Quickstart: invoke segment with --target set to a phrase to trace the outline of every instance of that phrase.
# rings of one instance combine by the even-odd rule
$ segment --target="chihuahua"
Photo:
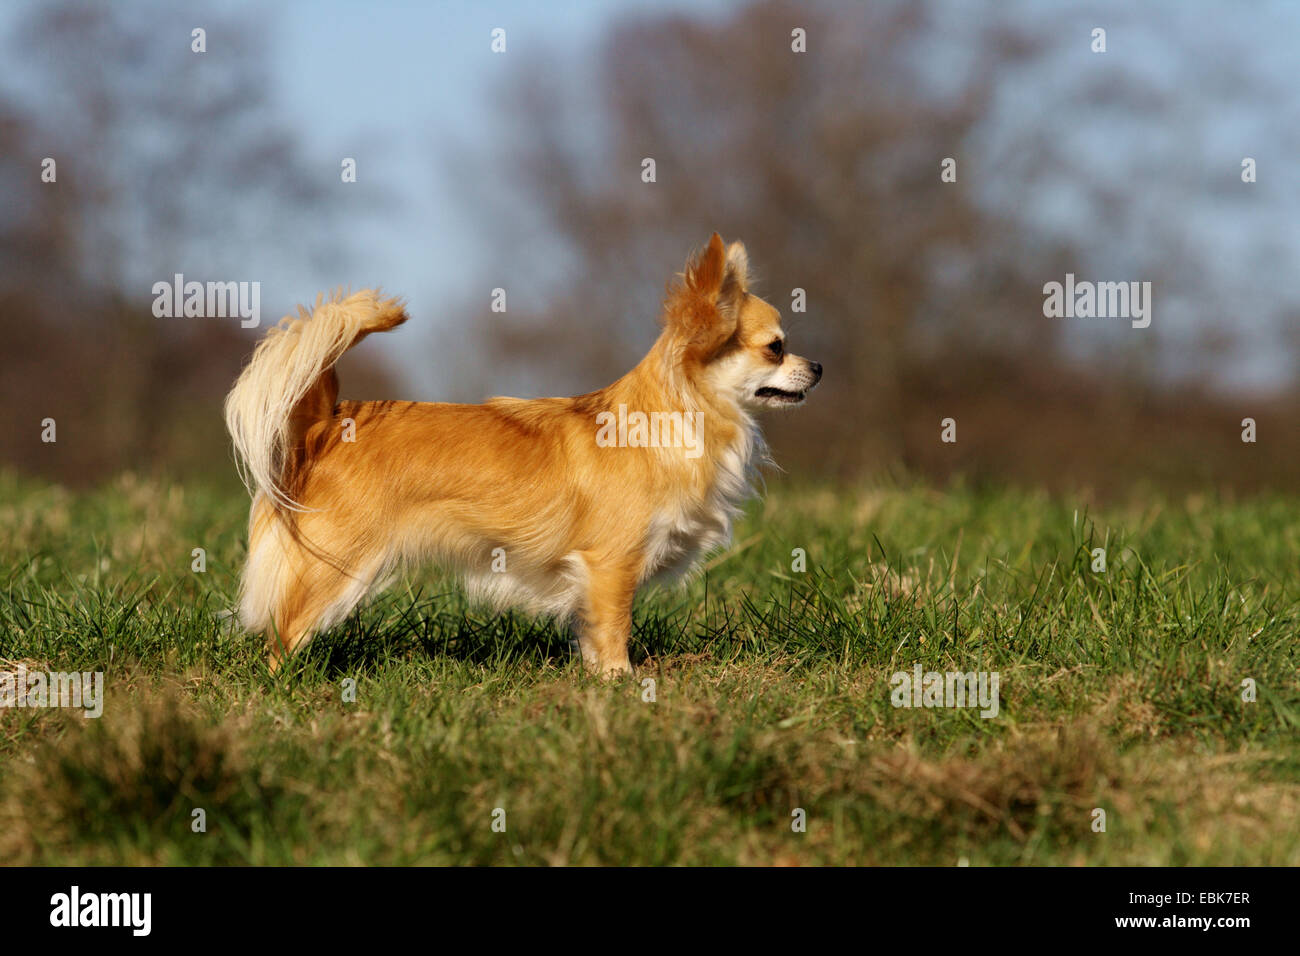
[[[777,309],[750,293],[746,250],[715,235],[668,287],[657,342],[634,369],[604,389],[571,398],[494,398],[482,404],[339,401],[335,362],[369,333],[390,330],[408,319],[401,301],[369,291],[318,298],[315,308],[285,319],[261,341],[224,403],[226,423],[250,494],[249,546],[240,595],[240,622],[267,638],[272,671],[319,632],[334,626],[403,564],[432,559],[458,570],[473,597],[574,623],[583,662],[600,675],[628,674],[633,599],[643,583],[687,572],[699,558],[729,541],[733,518],[754,490],[753,474],[766,449],[753,415],[757,409],[799,405],[821,378],[822,365],[787,352]]]

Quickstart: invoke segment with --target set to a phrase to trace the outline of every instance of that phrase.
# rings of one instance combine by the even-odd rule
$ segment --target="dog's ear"
[[[735,241],[726,247],[726,261],[728,273],[732,275],[739,284],[741,294],[747,292],[749,283],[748,262],[747,252],[743,244],[739,241]]]
[[[667,319],[683,337],[688,356],[705,361],[734,335],[748,283],[747,253],[739,241],[726,246],[719,234],[714,233],[706,249],[688,260],[682,283],[671,290],[667,307]]]

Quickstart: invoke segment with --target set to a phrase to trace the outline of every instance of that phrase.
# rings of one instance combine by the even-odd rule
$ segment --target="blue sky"
[[[418,385],[436,390],[436,372],[423,367],[438,351],[428,344],[454,327],[456,318],[442,312],[488,294],[481,286],[493,252],[480,241],[472,210],[446,164],[444,151],[450,144],[483,145],[500,129],[491,113],[492,94],[513,56],[553,50],[576,62],[590,58],[604,32],[619,18],[676,9],[708,18],[743,5],[735,0],[493,0],[489,2],[341,2],[337,0],[292,0],[276,6],[272,27],[285,41],[275,65],[279,101],[291,112],[307,150],[337,164],[337,157],[357,155],[371,142],[376,161],[360,168],[359,178],[378,176],[401,192],[400,214],[394,219],[366,218],[366,233],[350,245],[357,253],[341,274],[300,276],[307,291],[340,283],[358,286],[380,283],[409,297],[413,318],[406,342],[384,342],[388,357],[400,362]],[[505,28],[508,52],[503,56],[490,50],[491,30]],[[227,6],[236,9],[264,6],[232,0]],[[417,327],[424,344],[410,349]]]
[[[1156,319],[1163,341],[1189,340],[1217,322],[1246,333],[1247,349],[1221,365],[1227,385],[1275,384],[1288,374],[1277,349],[1279,292],[1289,292],[1300,241],[1300,169],[1294,161],[1295,134],[1300,130],[1300,89],[1293,64],[1300,32],[1300,2],[1229,3],[1224,0],[1155,0],[1140,4],[1117,2],[1069,4],[1059,51],[1024,74],[1009,70],[982,136],[962,148],[991,174],[983,188],[990,204],[1013,208],[1041,228],[1088,237],[1088,261],[1079,263],[1081,277],[1142,279],[1157,246],[1171,232],[1196,255],[1200,273],[1212,277],[1214,303],[1180,301],[1177,282],[1162,289]],[[197,26],[213,14],[233,12],[266,28],[273,48],[271,98],[311,164],[336,181],[341,157],[357,157],[360,181],[344,202],[365,214],[339,220],[348,230],[345,261],[325,271],[299,248],[243,247],[239,274],[261,277],[264,308],[278,311],[334,285],[379,285],[408,296],[415,321],[400,336],[384,337],[374,347],[401,365],[423,398],[439,398],[436,341],[453,331],[466,302],[485,300],[484,279],[498,263],[446,156],[455,144],[489,154],[502,131],[491,94],[516,59],[540,50],[561,59],[556,68],[589,63],[602,36],[620,18],[676,11],[712,19],[744,5],[738,0],[493,0],[445,2],[203,0],[189,5]],[[1002,136],[1028,124],[1041,129],[1102,180],[1139,182],[1106,218],[1083,185],[1066,181],[1028,197],[1014,176],[1003,175]],[[960,90],[964,40],[987,19],[988,5],[956,1],[942,6],[927,51],[937,86]],[[1157,123],[1134,127],[1131,116],[1078,98],[1080,84],[1105,69],[1169,100]],[[995,6],[1025,21],[1059,22],[1063,5],[1042,0],[1008,0]],[[1088,50],[1087,34],[1093,24],[1109,27],[1110,59],[1098,61]],[[1242,194],[1236,167],[1244,154],[1259,159],[1260,182]],[[495,26],[507,30],[508,54],[492,54],[489,35]],[[0,28],[38,1],[0,9]]]
[[[1167,180],[1135,193],[1112,244],[1078,194],[1064,188],[1022,211],[1048,230],[1081,231],[1099,236],[1093,266],[1117,277],[1128,272],[1129,248],[1147,245],[1179,199],[1167,191],[1189,188],[1176,167],[1188,162],[1223,166],[1223,183],[1193,183],[1206,192],[1185,203],[1186,238],[1215,274],[1235,329],[1247,331],[1256,345],[1224,368],[1225,385],[1277,382],[1288,373],[1270,342],[1269,296],[1277,290],[1274,264],[1300,248],[1300,219],[1287,213],[1300,193],[1300,171],[1276,139],[1278,129],[1300,130],[1300,94],[1293,65],[1300,34],[1300,4],[1281,0],[1248,4],[1201,0],[1166,2],[1069,4],[1082,39],[1093,23],[1109,27],[1110,67],[1168,95],[1173,106],[1159,128],[1133,129],[1100,111],[1086,122],[1052,105],[1094,62],[1086,43],[1064,37],[1057,67],[1005,83],[987,150],[996,155],[997,128],[1027,121],[1044,123],[1102,176],[1128,176],[1145,162],[1170,168]],[[384,168],[361,171],[400,185],[403,207],[394,231],[384,219],[372,219],[343,275],[301,277],[308,288],[340,282],[357,285],[381,281],[408,294],[420,326],[439,336],[456,319],[438,313],[483,293],[465,283],[481,279],[492,252],[475,239],[475,217],[441,159],[446,143],[485,144],[497,130],[490,95],[514,55],[549,50],[576,64],[590,58],[603,33],[619,18],[674,9],[712,18],[744,5],[734,0],[585,0],[414,3],[293,0],[276,6],[272,21],[282,54],[275,63],[281,97],[309,148],[328,158],[358,152],[358,144],[373,139]],[[944,65],[958,62],[963,35],[983,21],[982,4],[957,3],[935,23],[936,78],[961,73]],[[1203,103],[1179,92],[1192,73],[1235,72],[1272,95],[1264,102],[1237,99]],[[1222,314],[1196,315],[1198,303],[1179,303],[1176,289],[1168,289],[1158,305],[1166,342],[1195,336]],[[1214,191],[1233,188],[1235,166],[1243,154],[1255,155],[1265,171],[1249,209]],[[430,383],[430,373],[419,365],[430,351],[385,343],[419,382]],[[1059,16],[1061,5],[1040,0],[1009,0],[1024,21]],[[505,27],[509,51],[503,58],[488,50],[492,28]],[[1016,203],[1015,183],[991,184],[991,201]],[[232,2],[230,6],[259,9],[266,5]]]

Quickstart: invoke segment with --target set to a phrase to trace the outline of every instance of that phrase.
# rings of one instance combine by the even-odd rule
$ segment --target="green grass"
[[[0,861],[42,864],[599,864],[1194,864],[1300,864],[1300,686],[1298,671],[1300,500],[1145,497],[1101,508],[1009,490],[912,486],[808,487],[777,481],[737,530],[736,545],[682,590],[648,592],[637,605],[633,680],[605,683],[585,677],[557,628],[519,616],[496,617],[468,606],[452,582],[432,571],[416,573],[311,647],[279,680],[267,674],[260,642],[229,627],[247,505],[236,493],[124,478],[84,496],[7,476],[0,490],[0,667],[106,672],[104,717],[57,710],[0,709]],[[920,662],[926,670],[998,671],[1001,713],[984,720],[973,709],[892,707],[890,676]],[[191,572],[192,548],[207,549],[207,572]],[[1094,547],[1106,547],[1107,572],[1091,570]],[[792,571],[792,549],[806,549],[807,571]],[[206,811],[207,832],[192,832],[193,809]],[[1242,702],[1243,679],[1254,679],[1259,699]],[[794,808],[806,811],[806,832],[791,831]],[[1106,810],[1106,832],[1093,832],[1093,808]],[[505,833],[492,829],[494,809],[504,809]],[[356,680],[356,702],[343,701],[346,680]]]

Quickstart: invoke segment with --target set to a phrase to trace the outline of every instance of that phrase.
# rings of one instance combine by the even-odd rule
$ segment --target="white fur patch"
[[[717,470],[713,485],[703,502],[683,504],[655,515],[647,532],[645,569],[641,579],[670,580],[688,573],[700,558],[729,544],[734,521],[744,501],[754,494],[755,458],[762,454],[763,442],[756,424],[746,413],[738,435],[714,464]]]
[[[278,520],[272,520],[250,551],[241,580],[240,607],[240,621],[247,630],[257,633],[267,632],[273,624],[274,612],[288,585],[287,578],[286,556],[292,544],[284,527]],[[257,515],[264,498],[260,491],[254,499],[250,516],[250,540],[252,536],[252,516]]]
[[[468,595],[472,601],[484,603],[496,609],[519,608],[535,615],[555,617],[564,621],[578,612],[585,590],[587,575],[586,566],[580,555],[575,552],[564,556],[556,567],[550,569],[512,568],[502,571],[485,571],[461,572]]]

